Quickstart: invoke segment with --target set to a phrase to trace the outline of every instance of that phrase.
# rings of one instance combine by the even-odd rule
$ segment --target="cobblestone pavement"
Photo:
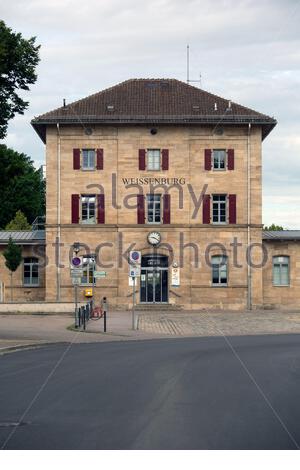
[[[222,311],[218,312],[202,311],[193,312],[143,313],[139,315],[139,321],[138,326],[139,330],[153,334],[177,336],[217,336],[224,335],[228,336],[235,335],[275,334],[292,333],[300,333],[300,310],[298,311],[285,312],[279,311],[254,311],[236,312]]]

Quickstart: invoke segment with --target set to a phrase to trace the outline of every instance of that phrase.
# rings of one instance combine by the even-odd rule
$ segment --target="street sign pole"
[[[135,327],[135,281],[136,277],[134,275],[133,280],[133,298],[132,315],[132,328],[133,330],[137,329]]]
[[[75,293],[75,328],[78,328],[78,301],[77,284],[74,285]]]
[[[93,288],[92,293],[93,293],[92,300],[92,309],[93,309],[95,304],[94,300],[95,292],[95,279],[94,275],[95,271],[95,258],[93,258],[93,269],[92,273],[93,277],[92,284],[92,290]]]

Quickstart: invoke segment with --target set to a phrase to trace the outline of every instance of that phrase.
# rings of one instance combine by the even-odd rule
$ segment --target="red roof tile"
[[[45,125],[53,123],[79,123],[128,124],[132,123],[139,124],[157,124],[161,123],[174,124],[218,123],[221,119],[223,124],[243,124],[251,122],[263,126],[263,138],[267,135],[276,124],[276,120],[268,116],[215,95],[175,79],[131,79],[62,107],[46,113],[34,119],[31,123],[44,141],[45,135]]]

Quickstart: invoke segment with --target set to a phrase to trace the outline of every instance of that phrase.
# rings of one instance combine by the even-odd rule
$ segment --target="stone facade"
[[[55,126],[47,126],[47,220],[46,239],[47,243],[46,300],[68,301],[74,298],[69,269],[69,259],[73,243],[78,241],[87,245],[92,253],[101,245],[98,260],[98,269],[107,270],[107,277],[96,282],[95,297],[107,296],[112,304],[123,308],[132,305],[132,289],[128,280],[128,264],[123,253],[134,243],[134,249],[141,250],[143,255],[154,251],[147,242],[147,234],[153,230],[161,232],[161,244],[155,251],[160,254],[167,254],[180,268],[180,286],[169,289],[169,302],[187,308],[224,308],[241,309],[247,306],[247,166],[248,144],[250,149],[251,193],[251,219],[250,230],[251,242],[261,244],[261,128],[252,127],[248,143],[248,126],[225,127],[221,135],[214,133],[212,126],[158,126],[156,135],[151,135],[149,126],[122,126],[118,127],[94,126],[92,135],[87,136],[81,126],[60,126],[59,133]],[[137,225],[137,210],[126,206],[126,198],[135,195],[127,200],[127,206],[134,206],[137,187],[127,187],[124,181],[146,178],[176,178],[185,183],[171,189],[171,224],[149,225]],[[236,194],[236,224],[203,224],[200,194],[206,184],[206,194]],[[105,198],[105,224],[88,225],[71,223],[71,194],[96,194],[101,190],[99,184],[103,187]],[[169,150],[169,170],[159,172],[139,171],[138,156],[140,148],[144,149],[155,148]],[[73,170],[73,148],[102,148],[104,156],[104,170]],[[204,166],[205,149],[221,149],[234,149],[235,160],[234,171],[205,171]],[[220,244],[225,247],[229,262],[228,271],[228,285],[224,287],[212,287],[210,259],[211,255],[222,254]],[[262,289],[262,270],[252,268],[252,307],[263,306]],[[238,248],[241,261],[236,267],[232,256],[234,239],[243,246]],[[56,267],[55,239],[60,235],[61,268]],[[60,151],[60,191],[57,185],[58,147]],[[261,256],[261,250],[252,251],[253,263],[257,264]],[[144,195],[149,192],[149,186],[143,184]],[[84,295],[84,285],[79,290],[81,299]],[[141,291],[137,283],[137,303]],[[179,199],[180,192],[182,196],[182,208]],[[61,209],[59,217],[57,213],[58,205]],[[58,230],[57,223],[60,216],[60,226]]]
[[[165,303],[189,309],[226,309],[239,310],[249,308],[297,306],[299,286],[300,242],[262,241],[262,142],[276,124],[275,119],[176,80],[132,79],[34,119],[32,125],[46,145],[46,269],[40,272],[41,284],[39,288],[29,289],[22,288],[21,267],[15,276],[16,298],[32,300],[43,299],[47,302],[73,302],[74,288],[70,274],[70,260],[73,255],[74,242],[80,244],[79,257],[93,254],[96,258],[96,270],[106,272],[106,277],[97,279],[92,287],[96,304],[105,295],[113,308],[131,308],[133,301],[133,287],[129,272],[128,256],[130,250],[140,251],[143,257],[141,274],[135,286],[136,303]],[[273,256],[279,253],[290,256],[290,285],[286,287],[273,287]],[[149,194],[161,194],[161,223],[148,223],[145,214]],[[83,223],[81,197],[94,194],[96,202],[96,215],[94,223]],[[226,222],[214,223],[212,195],[218,195],[226,199]],[[160,149],[160,170],[149,170],[144,160],[149,149]],[[218,170],[211,165],[211,151],[220,149],[226,150],[226,169]],[[97,164],[93,170],[82,169],[83,149],[94,149]],[[219,283],[213,282],[217,275],[211,261],[226,255],[227,262],[226,272],[220,268],[217,272]],[[85,301],[87,284],[81,283],[78,288],[78,300]],[[155,247],[149,243],[148,234],[155,231],[161,242]]]
[[[19,302],[43,301],[45,298],[45,269],[44,265],[45,259],[45,247],[42,245],[39,246],[35,245],[26,245],[22,246],[22,256],[23,260],[17,269],[13,274],[12,279],[12,300],[11,297],[11,282],[10,273],[5,264],[5,259],[3,255],[6,245],[2,245],[0,241],[0,271],[1,293],[1,300],[4,302],[12,301]],[[24,259],[28,257],[36,257],[39,261],[39,282],[37,286],[24,285]]]
[[[273,242],[269,240],[264,242],[264,246],[266,247],[267,259],[263,269],[263,286],[264,306],[271,309],[276,308],[288,309],[295,308],[299,308],[300,304],[300,242],[291,240],[285,241],[278,240]],[[289,285],[285,286],[275,286],[273,283],[273,256],[287,256],[289,260]]]

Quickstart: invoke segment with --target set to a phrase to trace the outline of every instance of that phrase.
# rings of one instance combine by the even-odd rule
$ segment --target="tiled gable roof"
[[[268,116],[215,95],[175,79],[131,79],[75,102],[46,113],[34,119],[31,123],[44,140],[45,125],[53,123],[76,123],[131,124],[154,124],[158,123],[177,124],[217,123],[222,119],[222,124],[244,124],[250,122],[263,125],[263,137],[267,135],[276,124],[276,120]]]

